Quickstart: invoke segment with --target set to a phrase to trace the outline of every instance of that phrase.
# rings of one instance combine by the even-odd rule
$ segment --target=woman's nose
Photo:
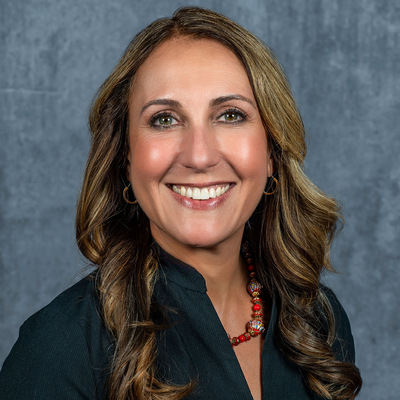
[[[186,167],[198,171],[204,171],[217,164],[220,159],[220,153],[216,133],[211,126],[199,126],[191,126],[187,128],[182,141],[181,154],[181,162]]]

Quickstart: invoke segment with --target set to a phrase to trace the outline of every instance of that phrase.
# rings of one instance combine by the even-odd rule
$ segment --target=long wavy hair
[[[303,124],[283,72],[271,51],[256,37],[226,17],[210,10],[187,6],[176,11],[171,18],[159,19],[140,32],[131,42],[116,67],[100,88],[90,112],[91,147],[77,209],[76,230],[78,245],[81,251],[97,268],[97,282],[104,321],[115,340],[115,351],[107,386],[108,399],[124,400],[129,399],[182,399],[193,389],[193,383],[178,388],[156,376],[157,332],[161,327],[154,322],[157,311],[151,299],[158,265],[152,242],[148,219],[139,206],[128,205],[123,199],[122,193],[126,180],[127,157],[129,148],[128,135],[128,107],[133,80],[138,69],[146,59],[162,42],[175,37],[204,38],[216,40],[235,53],[246,69],[273,154],[275,169],[279,179],[279,189],[274,195],[261,200],[246,227],[245,235],[251,242],[257,256],[259,278],[279,303],[279,314],[275,338],[283,354],[299,367],[310,390],[326,399],[353,399],[360,391],[361,381],[358,369],[352,364],[336,360],[332,350],[335,333],[335,321],[330,304],[320,286],[320,274],[325,269],[332,269],[329,260],[329,248],[341,216],[337,203],[322,192],[308,180],[303,171],[303,163],[306,153],[305,134]],[[322,335],[321,309],[328,326],[327,335]]]

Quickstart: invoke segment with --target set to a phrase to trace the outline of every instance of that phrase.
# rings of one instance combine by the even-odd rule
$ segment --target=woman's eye
[[[164,128],[172,126],[177,124],[177,120],[175,118],[168,114],[164,114],[162,115],[157,115],[152,118],[150,122],[152,126],[158,127],[162,127]]]
[[[226,123],[237,123],[242,121],[245,119],[245,115],[242,113],[241,112],[232,110],[233,111],[227,111],[221,115],[218,119],[218,121]]]

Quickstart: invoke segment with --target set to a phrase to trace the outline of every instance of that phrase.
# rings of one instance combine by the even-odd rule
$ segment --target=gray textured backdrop
[[[400,205],[399,199],[400,153],[400,2],[396,0],[343,1],[337,0],[182,1],[36,0],[0,0],[0,245],[0,365],[16,339],[20,323],[77,279],[85,264],[74,244],[74,210],[88,148],[87,115],[90,101],[134,34],[155,18],[168,15],[179,6],[197,4],[225,13],[262,38],[277,54],[287,73],[307,128],[309,149],[307,171],[314,181],[343,204],[347,225],[333,249],[334,263],[340,273],[326,278],[329,285],[334,288],[349,314],[356,342],[358,364],[366,381],[360,399],[397,400],[400,392],[399,329],[399,273]]]

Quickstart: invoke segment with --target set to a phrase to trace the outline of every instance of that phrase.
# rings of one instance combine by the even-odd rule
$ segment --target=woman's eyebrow
[[[210,106],[213,107],[217,106],[231,100],[239,100],[244,101],[252,105],[256,110],[257,108],[252,100],[244,96],[237,94],[233,94],[231,95],[221,96],[210,101]],[[178,101],[166,98],[162,98],[156,99],[150,101],[143,106],[141,110],[140,115],[149,107],[153,105],[166,105],[175,108],[181,108],[182,106]]]
[[[214,107],[224,103],[228,101],[235,100],[239,100],[247,102],[252,105],[256,110],[257,108],[253,101],[250,99],[241,95],[237,94],[234,94],[230,95],[222,96],[212,100],[210,103],[211,106]]]
[[[181,104],[178,101],[170,99],[165,98],[162,98],[158,99],[152,100],[144,105],[141,110],[140,115],[149,107],[153,105],[165,105],[176,108],[181,108]]]

